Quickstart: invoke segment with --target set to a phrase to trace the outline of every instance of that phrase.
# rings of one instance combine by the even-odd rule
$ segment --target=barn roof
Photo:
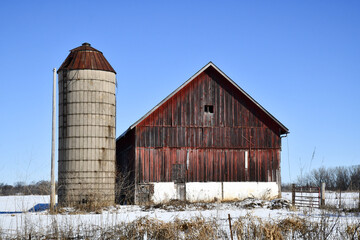
[[[211,61],[207,64],[196,73],[179,87],[170,94],[158,104],[132,125],[129,128],[129,129],[124,132],[119,138],[125,135],[126,133],[127,132],[135,127],[158,108],[183,88],[198,76],[207,69],[212,68],[217,71],[220,75],[228,81],[252,102],[271,119],[279,126],[281,130],[281,134],[285,134],[289,133],[289,130],[278,120],[263,107],[257,102],[247,93],[240,87],[229,77],[223,72],[213,63]]]
[[[81,69],[99,70],[108,71],[116,73],[115,71],[103,55],[102,52],[94,48],[88,43],[83,43],[82,45],[69,51],[70,53],[60,67],[58,72],[65,69],[68,70],[83,70]]]

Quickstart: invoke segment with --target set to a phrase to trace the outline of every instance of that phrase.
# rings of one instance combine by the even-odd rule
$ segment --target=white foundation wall
[[[222,193],[221,182],[192,182],[190,183],[186,183],[186,197],[187,201],[192,202],[206,202],[220,200],[222,199]]]
[[[224,182],[223,185],[224,193],[223,200],[241,200],[247,198],[270,199],[278,197],[278,184],[275,182]]]
[[[207,182],[193,182],[185,184],[186,188],[186,200],[190,202],[207,202],[221,200],[242,200],[246,198],[250,198],[269,199],[278,197],[278,184],[274,182]],[[173,182],[161,182],[157,183],[151,183],[154,187],[154,191],[150,199],[154,203],[160,203],[167,202],[173,199],[180,199],[180,194],[178,191],[177,185]]]
[[[167,202],[173,199],[178,199],[177,193],[177,189],[174,183],[175,182],[160,182],[158,183],[152,183],[154,186],[154,192],[150,199],[151,199],[152,202],[155,203]]]

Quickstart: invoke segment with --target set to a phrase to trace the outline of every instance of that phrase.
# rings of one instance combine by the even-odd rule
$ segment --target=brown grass
[[[143,239],[145,235],[147,239],[209,239],[217,239],[219,227],[215,220],[208,221],[201,217],[196,218],[189,220],[182,220],[176,219],[172,222],[165,222],[157,219],[144,217],[129,223],[122,223],[116,226],[110,231],[106,231],[102,237],[110,239],[114,238],[123,239]]]
[[[320,221],[311,221],[306,218],[294,216],[291,216],[278,221],[271,220],[264,220],[260,218],[249,215],[244,216],[246,217],[241,217],[233,223],[233,229],[238,239],[312,239],[316,240],[321,239],[323,240],[328,239],[360,239],[360,224],[345,223],[346,229],[346,234],[343,230],[344,228],[339,221],[339,217],[331,218],[324,215],[320,217]]]
[[[19,229],[15,235],[6,235],[0,228],[0,239],[165,239],[169,240],[176,239],[230,239],[230,233],[227,219],[221,219],[198,217],[187,219],[175,219],[168,222],[149,217],[142,217],[130,222],[121,222],[102,225],[80,224],[76,227],[70,223],[72,222],[59,224],[56,215],[49,215],[50,225],[47,229],[38,229],[35,222],[25,222],[25,229]],[[346,220],[340,223],[339,218],[322,215],[317,221],[311,221],[311,218],[295,216],[290,216],[280,220],[264,219],[248,214],[246,216],[232,220],[232,231],[235,239],[280,239],[318,239],[322,240],[329,239],[360,239],[360,221],[347,223]]]

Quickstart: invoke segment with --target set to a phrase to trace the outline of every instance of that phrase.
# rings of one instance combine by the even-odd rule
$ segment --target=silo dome
[[[115,127],[116,101],[115,97],[116,81],[116,73],[100,51],[94,48],[88,43],[83,43],[82,46],[72,49],[58,71],[59,91],[59,134],[58,179],[58,201],[60,206],[76,206],[84,204],[91,206],[106,206],[114,204],[115,194]]]

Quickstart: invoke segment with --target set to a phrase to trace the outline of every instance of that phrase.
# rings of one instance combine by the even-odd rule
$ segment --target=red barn
[[[280,163],[281,137],[289,133],[288,129],[216,66],[210,62],[135,123],[116,140],[116,159],[117,163],[119,198],[127,197],[137,204],[147,202],[163,202],[175,199],[193,201],[206,201],[240,199],[248,197],[276,197],[280,192],[281,179],[280,174]]]

